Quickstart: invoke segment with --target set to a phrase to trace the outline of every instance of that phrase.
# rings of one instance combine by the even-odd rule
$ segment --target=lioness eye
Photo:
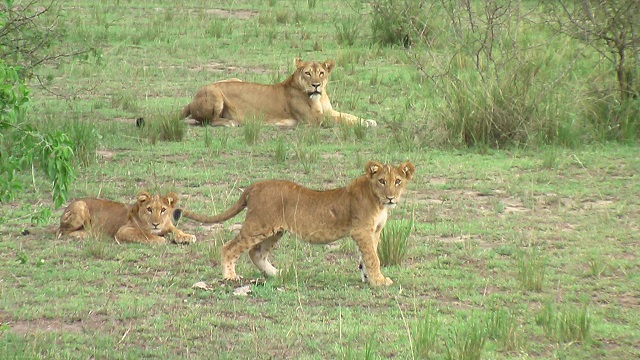
[[[396,186],[400,184],[401,182],[401,180],[400,179],[396,179],[395,182],[395,184]]]
[[[311,76],[311,73],[308,71],[306,71],[305,74],[307,76]]]
[[[150,214],[152,212],[152,208],[151,207],[147,207],[147,210]]]
[[[161,212],[163,215],[166,211],[166,208],[163,207],[161,210]]]
[[[321,77],[325,76],[324,75],[324,72],[320,72],[319,75]]]
[[[383,185],[386,185],[386,181],[383,179],[379,179],[379,183]]]

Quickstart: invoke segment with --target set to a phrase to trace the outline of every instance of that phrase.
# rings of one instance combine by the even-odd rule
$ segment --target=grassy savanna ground
[[[357,247],[348,239],[331,246],[310,246],[285,236],[274,251],[273,262],[286,272],[282,278],[264,281],[245,256],[239,261],[238,273],[248,279],[241,284],[220,283],[219,246],[234,235],[227,230],[182,220],[178,226],[199,237],[193,246],[117,245],[107,239],[57,240],[52,233],[62,209],[55,209],[48,224],[31,225],[31,216],[40,206],[51,207],[47,187],[36,176],[18,200],[2,204],[0,223],[0,358],[204,358],[316,358],[473,358],[475,347],[482,358],[609,358],[637,358],[640,353],[640,278],[639,273],[640,161],[636,145],[601,144],[571,148],[527,146],[498,151],[482,147],[460,150],[424,146],[438,135],[423,127],[440,113],[433,110],[441,101],[430,94],[428,82],[421,82],[401,49],[373,46],[366,37],[368,30],[362,23],[353,44],[338,43],[332,19],[359,19],[360,6],[319,1],[313,9],[307,1],[250,2],[188,2],[176,7],[174,2],[64,2],[65,45],[89,44],[95,51],[42,70],[48,87],[33,86],[30,116],[45,127],[80,128],[97,144],[97,157],[80,166],[70,197],[99,196],[131,203],[137,190],[180,193],[181,205],[200,212],[218,212],[235,202],[240,188],[260,179],[285,178],[319,189],[343,186],[360,174],[369,159],[397,163],[410,158],[418,169],[401,206],[390,213],[390,221],[413,219],[416,226],[409,240],[408,256],[400,265],[382,268],[395,282],[390,288],[373,288],[359,281]],[[229,76],[260,82],[280,81],[292,71],[293,58],[338,61],[329,88],[334,108],[379,121],[374,129],[320,128],[301,126],[292,130],[257,128],[258,140],[247,145],[245,128],[212,128],[187,126],[181,142],[151,141],[149,129],[135,129],[134,118],[144,116],[151,128],[155,119],[175,115],[200,86]],[[233,295],[235,287],[250,285],[249,296]],[[211,289],[191,288],[203,280]]]

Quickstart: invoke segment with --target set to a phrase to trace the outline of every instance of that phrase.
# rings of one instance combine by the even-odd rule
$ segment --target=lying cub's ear
[[[140,191],[137,195],[137,201],[140,203],[144,202],[149,199],[151,198],[151,196],[148,192],[144,191]]]
[[[175,222],[179,221],[182,215],[183,210],[179,208],[175,208],[173,212],[173,221]]]
[[[406,161],[404,162],[398,166],[398,171],[404,174],[405,178],[408,180],[410,180],[415,172],[415,167],[410,161]]]
[[[371,176],[382,170],[383,166],[382,164],[376,161],[370,160],[365,167],[365,173]]]
[[[335,61],[331,59],[327,59],[322,65],[329,74],[333,69],[335,66]]]
[[[165,199],[169,206],[174,207],[175,207],[178,202],[178,198],[177,194],[173,193],[174,192],[170,192],[165,195]]]

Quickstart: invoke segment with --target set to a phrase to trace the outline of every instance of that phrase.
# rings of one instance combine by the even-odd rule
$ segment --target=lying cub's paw
[[[374,120],[368,119],[363,121],[365,122],[363,123],[365,126],[366,127],[375,127],[377,126],[377,122]]]

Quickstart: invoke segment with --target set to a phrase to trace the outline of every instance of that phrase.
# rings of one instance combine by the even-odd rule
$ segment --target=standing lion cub
[[[236,79],[222,80],[200,88],[191,103],[185,106],[182,111],[183,119],[189,116],[201,123],[208,123],[214,126],[236,126],[242,123],[245,118],[263,119],[267,124],[279,126],[294,126],[302,122],[320,124],[327,118],[337,123],[360,124],[367,126],[376,126],[376,122],[372,120],[364,120],[350,114],[338,112],[333,109],[326,91],[329,75],[336,65],[332,59],[321,63],[313,61],[307,62],[295,58],[296,70],[289,78],[277,84],[269,85],[246,82]]]
[[[162,197],[158,195],[153,196],[144,191],[138,193],[136,203],[132,205],[96,198],[83,198],[72,201],[64,211],[60,220],[60,226],[57,232],[58,238],[64,235],[83,239],[91,234],[100,234],[112,237],[119,242],[154,243],[166,243],[164,235],[171,234],[175,243],[193,243],[197,238],[193,235],[187,234],[176,228],[173,224],[172,219],[174,208],[178,201],[176,193],[169,193]]]
[[[248,250],[252,262],[267,276],[277,275],[278,271],[267,259],[272,248],[287,230],[306,242],[325,244],[349,236],[355,240],[364,261],[363,272],[363,279],[367,279],[374,285],[389,285],[393,283],[391,279],[382,275],[377,250],[381,232],[386,222],[388,209],[395,207],[415,171],[414,165],[409,160],[396,167],[392,165],[383,165],[376,161],[369,161],[365,168],[365,173],[355,179],[346,187],[323,191],[312,190],[292,182],[280,180],[270,180],[254,183],[245,189],[236,204],[221,214],[214,216],[199,215],[186,210],[176,209],[175,219],[181,215],[205,223],[219,223],[234,217],[243,209],[247,209],[245,221],[236,237],[224,245],[222,251],[222,262],[223,278],[229,280],[238,280],[235,270],[236,262],[242,253]]]

